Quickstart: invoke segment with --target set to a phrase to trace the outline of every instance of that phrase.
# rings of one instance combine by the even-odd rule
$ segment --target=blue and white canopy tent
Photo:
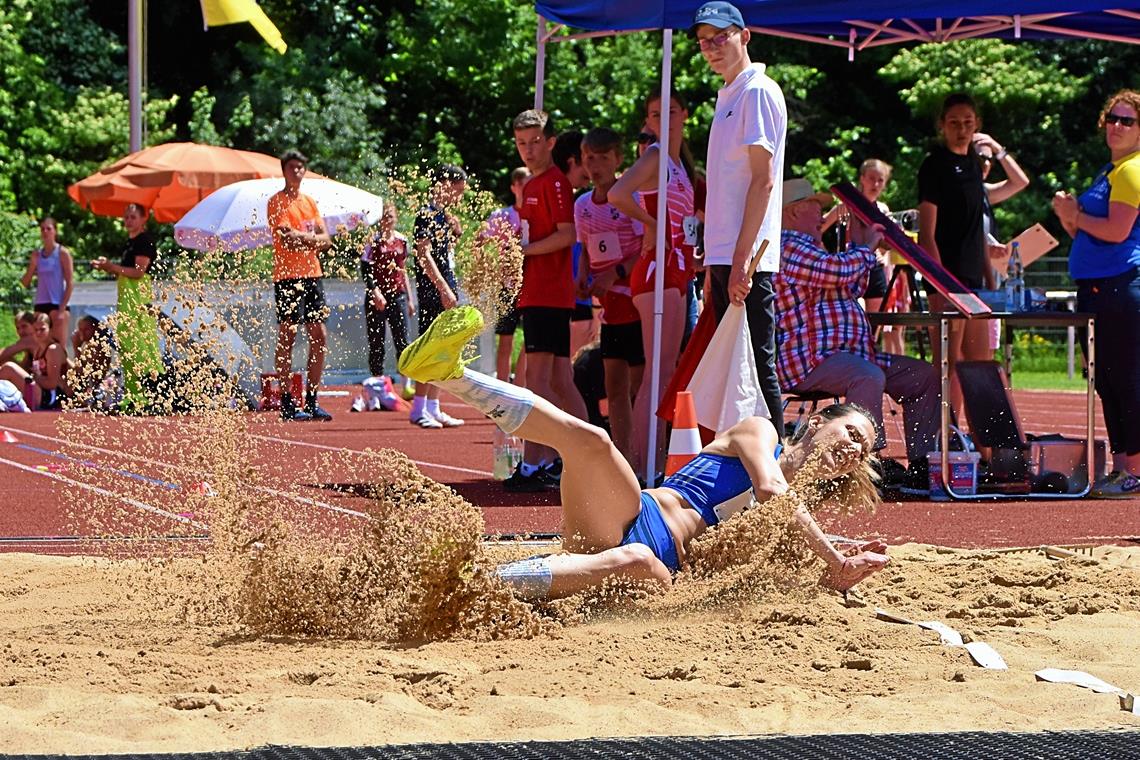
[[[1057,38],[1090,39],[1140,45],[1140,6],[1121,8],[1118,3],[1075,0],[864,0],[856,4],[848,0],[733,0],[754,33],[846,48],[850,59],[860,50],[891,44],[944,42],[981,37],[993,37],[1011,40]],[[536,0],[537,36],[535,108],[542,108],[545,73],[545,50],[547,43],[662,29],[661,112],[669,113],[673,30],[687,30],[703,0]],[[659,340],[663,306],[665,225],[657,225],[654,314],[655,318],[649,431],[650,441],[656,440],[659,391]],[[660,151],[657,219],[664,219],[666,205],[667,151]],[[651,445],[646,475],[650,483],[656,466]],[[662,119],[660,144],[668,145],[668,120]]]

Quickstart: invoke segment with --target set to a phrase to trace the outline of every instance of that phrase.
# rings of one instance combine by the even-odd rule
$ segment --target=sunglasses
[[[638,144],[644,145],[653,143],[657,140],[657,136],[652,133],[646,132],[642,132],[638,134],[637,139]]]
[[[735,30],[730,32],[722,32],[711,37],[707,38],[699,38],[698,43],[701,50],[704,51],[722,47],[740,30]]]
[[[1111,113],[1107,113],[1104,118],[1105,125],[1119,124],[1127,128],[1133,127],[1137,122],[1137,117],[1127,116]]]

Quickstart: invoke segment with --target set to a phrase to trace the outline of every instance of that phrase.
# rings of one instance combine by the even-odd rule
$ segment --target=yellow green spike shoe
[[[469,341],[484,329],[484,321],[479,311],[471,306],[459,306],[441,313],[423,334],[404,349],[399,358],[398,367],[399,373],[418,382],[433,382],[461,377],[466,363],[462,359],[462,352]]]

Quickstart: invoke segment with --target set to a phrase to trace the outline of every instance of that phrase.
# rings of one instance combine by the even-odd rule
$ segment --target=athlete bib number
[[[616,232],[605,232],[601,233],[593,233],[588,236],[587,248],[590,260],[591,268],[600,269],[620,261],[623,257],[619,239]]]
[[[682,223],[683,227],[685,245],[695,247],[698,242],[698,235],[699,221],[696,216],[685,216]]]

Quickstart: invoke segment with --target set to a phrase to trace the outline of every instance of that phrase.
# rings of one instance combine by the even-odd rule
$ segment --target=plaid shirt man
[[[885,368],[889,366],[889,357],[875,355],[870,326],[858,299],[866,289],[870,272],[876,261],[874,252],[866,246],[852,244],[843,252],[831,253],[821,247],[811,235],[786,229],[782,233],[781,270],[773,276],[776,317],[777,369],[782,388],[794,390],[814,368],[826,358],[838,352],[852,353]]]

